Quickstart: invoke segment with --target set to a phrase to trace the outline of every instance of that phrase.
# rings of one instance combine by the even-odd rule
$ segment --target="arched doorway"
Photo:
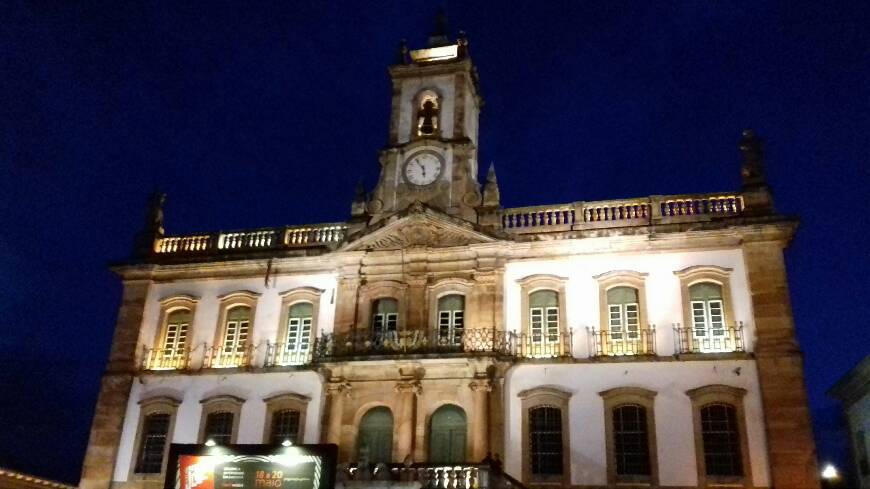
[[[466,452],[467,424],[466,415],[462,408],[454,405],[446,405],[441,407],[433,413],[430,422],[429,453],[429,462],[434,463],[466,463]]]
[[[363,448],[367,450],[368,461],[373,464],[382,462],[390,463],[392,459],[393,417],[388,407],[376,407],[369,410],[362,418],[360,424],[357,443],[357,458],[361,459]]]

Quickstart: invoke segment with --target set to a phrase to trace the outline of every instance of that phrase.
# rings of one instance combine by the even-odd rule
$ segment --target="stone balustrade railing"
[[[512,208],[503,209],[501,222],[503,230],[509,233],[518,234],[637,226],[709,220],[716,217],[726,217],[740,215],[744,210],[744,201],[740,194],[690,194],[671,196],[656,196],[634,199],[572,203],[559,205]]]
[[[327,246],[341,242],[346,234],[347,226],[343,223],[328,223],[323,224],[231,232],[224,232],[186,236],[169,236],[156,239],[153,250],[156,255],[183,254],[188,255],[235,252],[247,252],[265,250],[323,246]]]

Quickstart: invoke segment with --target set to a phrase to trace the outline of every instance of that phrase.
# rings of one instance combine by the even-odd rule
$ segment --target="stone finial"
[[[766,186],[766,180],[764,172],[763,155],[763,141],[750,129],[745,129],[742,133],[740,144],[740,149],[742,156],[742,166],[741,170],[742,178],[742,182],[744,189],[751,187]]]
[[[743,210],[744,215],[765,215],[775,212],[771,191],[766,180],[764,169],[763,141],[751,129],[747,129],[742,132],[740,143],[742,162],[741,167]]]
[[[395,63],[401,65],[408,64],[409,60],[409,52],[406,39],[402,39],[400,42],[397,50]]]
[[[484,186],[483,199],[483,206],[499,207],[500,203],[500,193],[495,170],[494,163],[491,163],[486,176],[486,182]]]
[[[352,217],[362,217],[366,215],[367,207],[367,198],[365,188],[361,179],[359,180],[356,186],[354,199],[352,203],[351,214]]]
[[[155,189],[150,196],[148,208],[142,228],[136,237],[135,254],[141,257],[147,256],[153,253],[155,240],[164,236],[164,213],[163,208],[166,198],[166,194]]]
[[[439,7],[435,17],[434,26],[428,40],[428,47],[437,47],[449,45],[447,21],[446,13],[443,7]]]
[[[461,30],[457,39],[458,51],[458,58],[466,58],[468,55],[468,47],[469,43],[465,31]]]

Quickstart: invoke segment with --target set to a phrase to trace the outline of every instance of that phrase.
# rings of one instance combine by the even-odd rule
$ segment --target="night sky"
[[[117,310],[120,286],[106,264],[129,256],[150,193],[156,186],[167,192],[166,225],[169,234],[345,220],[358,178],[371,188],[378,177],[377,151],[387,143],[390,91],[386,69],[402,37],[414,48],[424,45],[437,5],[446,5],[453,36],[464,28],[480,75],[485,105],[481,119],[481,167],[495,161],[504,206],[510,206],[739,189],[739,131],[750,126],[766,139],[768,175],[779,211],[800,216],[802,226],[787,256],[795,317],[802,346],[821,460],[842,460],[845,443],[838,438],[838,409],[825,390],[870,351],[870,301],[866,300],[870,132],[870,5],[866,2],[692,2],[540,1],[508,5],[501,1],[429,2],[407,0],[393,3],[282,2],[4,2],[0,9],[0,230],[0,390],[0,464],[76,483]]]

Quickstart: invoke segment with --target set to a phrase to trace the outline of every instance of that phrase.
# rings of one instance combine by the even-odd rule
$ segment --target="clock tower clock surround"
[[[392,85],[392,103],[388,144],[379,154],[380,176],[366,207],[370,224],[375,223],[418,202],[450,215],[474,222],[478,220],[477,209],[482,203],[481,187],[478,181],[478,122],[482,100],[479,94],[476,70],[468,54],[467,41],[463,38],[448,44],[444,35],[432,36],[428,48],[411,51],[401,49],[399,62],[389,68]]]

